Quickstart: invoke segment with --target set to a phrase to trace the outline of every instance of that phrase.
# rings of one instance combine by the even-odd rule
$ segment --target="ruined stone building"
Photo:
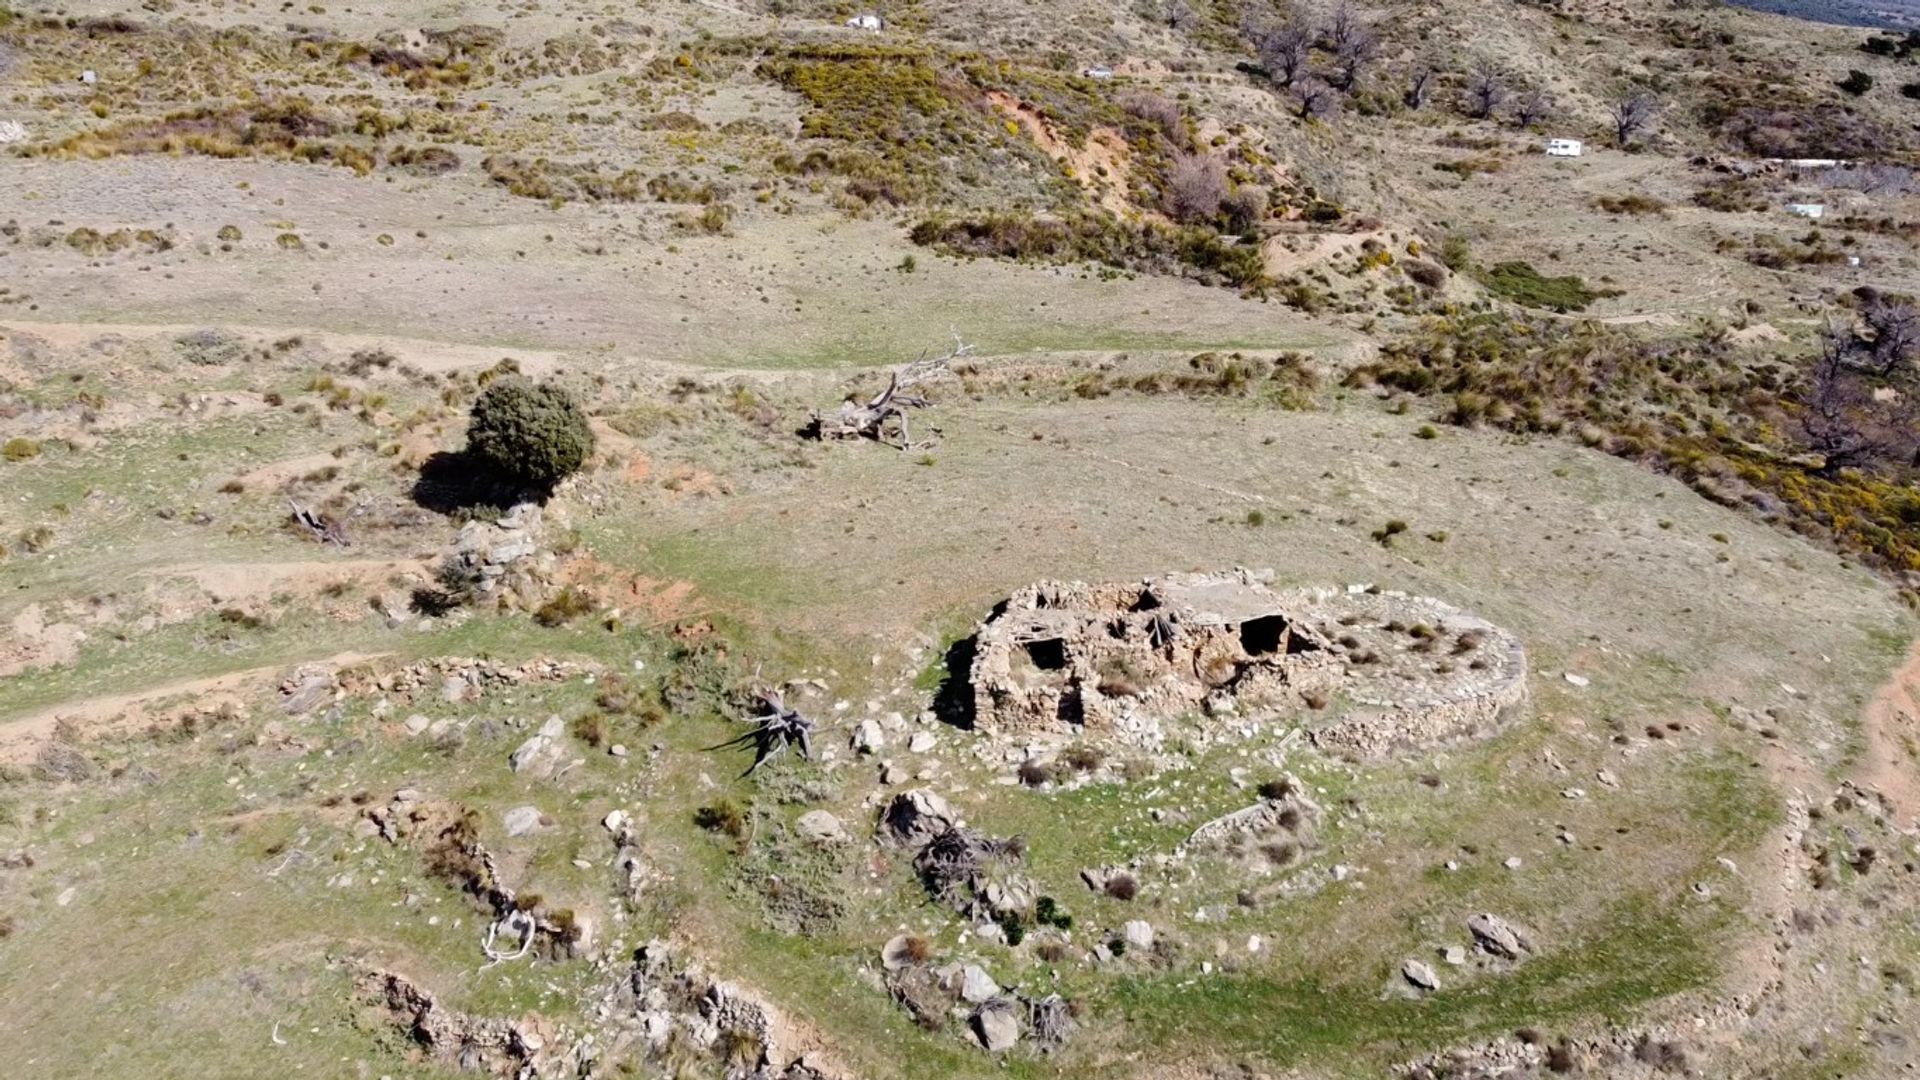
[[[1045,581],[1020,590],[979,627],[971,676],[975,729],[1013,737],[1105,733],[1141,741],[1158,737],[1160,720],[1190,715],[1270,715],[1299,710],[1321,713],[1310,726],[1315,743],[1364,756],[1411,743],[1427,744],[1490,729],[1502,713],[1525,698],[1525,653],[1515,638],[1489,623],[1438,601],[1369,589],[1273,591],[1265,582],[1271,575],[1240,569],[1213,574],[1171,574],[1136,582],[1097,584]]]

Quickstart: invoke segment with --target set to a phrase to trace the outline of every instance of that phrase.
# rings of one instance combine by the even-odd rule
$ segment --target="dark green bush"
[[[492,381],[473,404],[468,429],[468,451],[484,466],[502,476],[535,487],[549,488],[579,469],[594,448],[594,437],[582,409],[567,390],[555,384],[535,384],[519,376],[509,376]]]

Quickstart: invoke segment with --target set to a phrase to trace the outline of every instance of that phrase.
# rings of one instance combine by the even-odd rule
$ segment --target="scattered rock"
[[[885,747],[885,738],[879,722],[870,718],[861,721],[857,726],[851,741],[852,747],[857,753],[873,755]]]
[[[923,731],[914,733],[909,742],[909,749],[911,753],[921,754],[929,752],[934,749],[937,743],[936,737],[930,732]]]
[[[1122,937],[1130,950],[1148,951],[1152,949],[1155,939],[1155,929],[1145,920],[1130,920],[1122,926]]]
[[[1452,966],[1460,966],[1465,964],[1467,959],[1467,952],[1465,948],[1460,946],[1448,946],[1443,951],[1442,955],[1445,962]]]
[[[1587,677],[1571,672],[1566,672],[1563,677],[1567,683],[1573,686],[1583,688],[1590,685],[1590,681]]]
[[[1440,985],[1436,974],[1430,966],[1418,959],[1408,959],[1403,964],[1401,972],[1408,983],[1423,991],[1437,991]]]
[[[630,821],[630,816],[625,810],[615,809],[606,815],[602,823],[604,828],[612,835],[619,836],[627,829]]]

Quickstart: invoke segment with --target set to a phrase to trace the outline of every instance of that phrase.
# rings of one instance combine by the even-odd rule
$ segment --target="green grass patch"
[[[1621,295],[1618,290],[1592,289],[1577,275],[1552,277],[1544,276],[1528,263],[1521,261],[1508,261],[1477,271],[1475,275],[1482,285],[1501,298],[1525,306],[1546,309],[1564,313],[1583,310],[1595,300]]]

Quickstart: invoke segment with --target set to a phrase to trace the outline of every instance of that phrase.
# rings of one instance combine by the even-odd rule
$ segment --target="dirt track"
[[[1896,809],[1901,828],[1914,828],[1920,816],[1920,640],[1914,643],[1901,666],[1883,683],[1867,706],[1863,724],[1867,746],[1865,758],[1856,768],[1854,779],[1864,787],[1882,793]]]

